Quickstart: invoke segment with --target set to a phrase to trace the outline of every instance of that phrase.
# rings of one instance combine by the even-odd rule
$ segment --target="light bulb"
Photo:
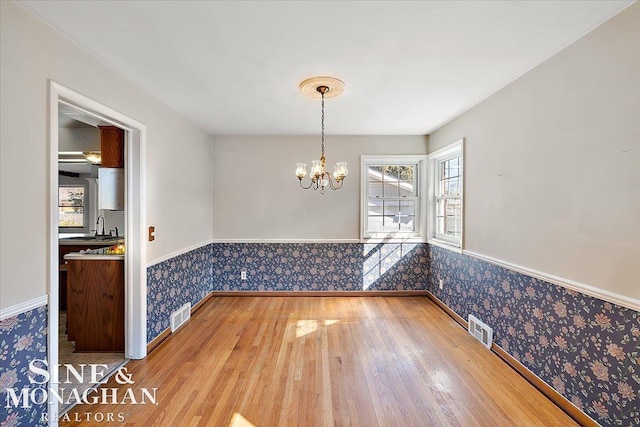
[[[307,164],[305,163],[297,163],[296,166],[296,174],[299,179],[303,179],[307,174],[307,170],[306,168]]]
[[[320,162],[320,160],[314,160],[312,161],[311,174],[312,178],[316,178],[315,179],[319,178],[322,174],[323,173],[322,166]]]
[[[345,162],[337,162],[336,166],[335,167],[333,175],[336,180],[339,181],[345,178],[348,173],[348,170],[346,166],[348,164]]]

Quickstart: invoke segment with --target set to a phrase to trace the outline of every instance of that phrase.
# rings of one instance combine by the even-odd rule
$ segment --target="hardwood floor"
[[[157,405],[77,405],[69,414],[70,419],[91,419],[98,413],[115,413],[116,421],[112,425],[149,426],[377,426],[568,426],[577,424],[425,297],[215,297],[195,314],[188,323],[143,360],[130,362],[127,367],[135,383],[126,386],[134,388],[157,388]],[[91,422],[60,422],[64,426],[98,424]],[[111,380],[107,386],[125,388]],[[125,420],[117,423],[119,413]]]

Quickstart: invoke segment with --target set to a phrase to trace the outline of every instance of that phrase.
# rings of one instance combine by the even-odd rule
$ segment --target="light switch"
[[[154,241],[155,239],[155,227],[153,226],[149,226],[148,233],[148,240],[150,241]]]

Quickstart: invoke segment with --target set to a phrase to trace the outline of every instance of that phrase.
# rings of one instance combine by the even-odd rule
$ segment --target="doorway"
[[[59,294],[60,288],[59,241],[59,170],[58,166],[59,140],[59,114],[61,109],[77,113],[85,117],[90,117],[102,123],[124,130],[124,155],[126,166],[124,173],[125,193],[122,234],[127,237],[124,258],[124,355],[127,359],[140,359],[146,357],[146,255],[144,237],[145,224],[144,163],[146,136],[146,129],[144,125],[70,89],[50,80],[49,89],[49,149],[50,159],[49,166],[50,178],[49,201],[49,249],[50,259],[48,292],[49,296],[49,321],[48,350],[50,366],[59,364],[60,302]],[[49,425],[57,425],[59,410],[57,401],[49,402]],[[74,224],[85,232],[92,218],[89,213],[82,224]],[[58,384],[52,381],[50,388],[57,393]]]

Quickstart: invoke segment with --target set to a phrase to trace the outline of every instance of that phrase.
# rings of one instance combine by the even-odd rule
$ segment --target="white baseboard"
[[[48,303],[48,295],[45,294],[39,297],[1,309],[0,310],[0,320],[4,320],[4,319],[18,315],[45,305]]]

